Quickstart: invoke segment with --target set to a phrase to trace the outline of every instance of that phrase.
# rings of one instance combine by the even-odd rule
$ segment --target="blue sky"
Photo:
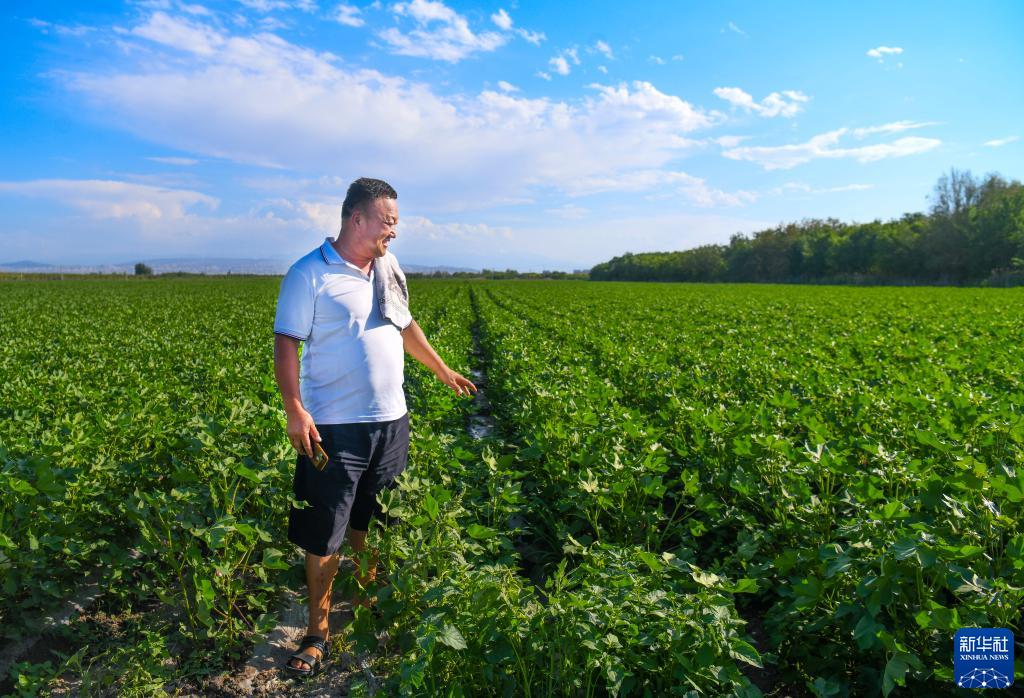
[[[943,3],[642,3],[643,12],[620,2],[548,3],[406,1],[365,3],[315,0],[18,2],[4,4],[0,166],[0,262],[28,259],[73,265],[192,255],[294,259],[336,232],[346,184],[358,176],[384,177],[399,190],[400,228],[393,250],[404,263],[530,269],[585,268],[623,252],[689,248],[787,221],[817,216],[860,222],[924,209],[934,181],[951,167],[1024,179],[1024,5],[1017,2]]]

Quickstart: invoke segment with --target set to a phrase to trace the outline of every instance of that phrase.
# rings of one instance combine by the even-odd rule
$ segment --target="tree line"
[[[726,245],[707,245],[684,251],[634,254],[628,253],[590,269],[591,280],[626,280],[715,282],[834,283],[907,283],[973,285],[1024,285],[1024,184],[993,173],[977,179],[968,171],[952,170],[936,182],[928,212],[908,213],[897,219],[864,223],[844,223],[835,219],[807,219],[748,234],[736,233]]]
[[[450,272],[442,270],[437,270],[428,273],[420,272],[404,272],[408,278],[440,278],[497,280],[520,279],[577,280],[584,280],[588,278],[589,271],[585,270],[579,270],[570,272],[553,270],[547,270],[539,272],[521,272],[513,269],[495,270],[485,268],[480,271],[464,271]]]

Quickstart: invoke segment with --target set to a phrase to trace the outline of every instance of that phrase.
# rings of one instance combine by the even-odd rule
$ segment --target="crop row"
[[[535,539],[534,513],[559,503],[542,501],[532,492],[534,459],[517,446],[507,447],[501,437],[472,443],[448,430],[440,445],[424,432],[416,434],[415,469],[384,502],[402,521],[382,539],[389,562],[390,585],[377,589],[383,614],[375,629],[387,629],[399,650],[393,675],[399,691],[432,694],[440,690],[489,695],[529,695],[625,693],[648,694],[672,692],[753,690],[734,664],[733,654],[757,662],[756,652],[736,634],[740,625],[723,582],[671,554],[652,556],[642,546],[613,544],[582,547],[553,564],[542,585],[536,588],[522,572],[523,539]],[[484,367],[500,375],[505,355],[493,346],[492,320],[475,300],[472,308],[480,317],[459,322],[460,301],[447,303],[444,324],[430,333],[442,338],[453,327],[478,328]],[[356,637],[373,647],[373,622],[357,610]],[[504,396],[490,374],[485,389],[499,401]]]
[[[888,690],[905,681],[936,693],[950,680],[948,648],[953,631],[960,626],[1020,627],[1022,439],[1020,356],[1012,350],[1021,326],[1014,296],[929,290],[891,291],[786,289],[562,285],[556,286],[492,285],[494,303],[530,325],[530,338],[548,337],[543,357],[556,388],[540,408],[586,396],[587,409],[578,413],[611,434],[630,433],[615,421],[621,409],[641,412],[632,429],[648,432],[649,446],[668,448],[670,491],[694,493],[685,506],[703,566],[726,577],[755,579],[759,590],[749,611],[763,611],[771,651],[788,682],[821,693]],[[582,432],[567,410],[560,422],[574,440]],[[601,457],[586,441],[579,453]]]
[[[89,674],[97,686],[116,686],[119,693],[147,692],[173,681],[202,681],[207,674],[230,669],[276,621],[279,593],[285,585],[301,586],[302,574],[284,534],[295,457],[284,436],[284,419],[272,373],[271,330],[277,279],[191,280],[111,281],[6,284],[0,302],[4,353],[0,355],[0,541],[0,631],[7,640],[49,632],[43,646],[57,642],[64,655],[39,666],[14,666],[11,684],[32,695],[56,673]],[[448,466],[456,438],[465,431],[465,409],[422,369],[411,367],[409,377],[415,448],[413,460],[435,486],[432,467]],[[417,315],[451,365],[462,371],[471,346],[465,289],[438,285],[417,294]],[[97,608],[126,632],[102,634],[82,623],[65,630],[45,626],[45,618],[87,580],[99,577],[105,590]]]
[[[938,695],[950,684],[949,641],[957,626],[1008,627],[1019,631],[1024,578],[1024,437],[1020,294],[950,289],[851,289],[415,280],[412,289],[415,315],[442,356],[455,370],[483,369],[496,431],[480,440],[469,437],[466,422],[486,403],[461,401],[416,363],[407,361],[406,378],[413,436],[409,471],[381,500],[397,522],[370,535],[383,554],[378,616],[359,608],[344,641],[381,654],[389,694],[758,694],[763,661],[788,691],[830,695],[888,692],[897,686]],[[104,612],[131,619],[131,631],[101,640],[70,630],[63,667],[103,664],[102,679],[124,694],[156,692],[163,685],[230,669],[275,620],[279,589],[303,583],[284,534],[293,460],[273,379],[270,334],[277,280],[156,279],[4,284],[0,298],[0,575],[0,630],[7,639],[41,630],[29,621],[56,606],[91,574],[105,579]],[[29,695],[62,667],[15,668],[16,684]]]

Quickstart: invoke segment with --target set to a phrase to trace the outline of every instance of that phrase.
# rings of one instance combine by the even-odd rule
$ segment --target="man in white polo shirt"
[[[408,417],[403,389],[405,351],[412,355],[461,396],[476,391],[474,384],[445,365],[408,312],[405,279],[388,246],[397,235],[398,214],[395,189],[381,180],[361,178],[351,184],[342,207],[341,232],[293,264],[282,282],[275,321],[275,372],[287,415],[288,439],[299,452],[294,483],[295,496],[309,506],[290,509],[288,539],[304,549],[310,608],[307,635],[285,667],[293,674],[315,674],[328,650],[331,586],[340,561],[338,552],[346,535],[353,550],[363,552],[370,519],[381,514],[375,495],[392,484],[406,466],[409,440]],[[311,462],[318,443],[328,455],[328,464],[320,470]],[[363,585],[375,577],[375,560],[358,577]],[[300,368],[297,349],[305,342]]]

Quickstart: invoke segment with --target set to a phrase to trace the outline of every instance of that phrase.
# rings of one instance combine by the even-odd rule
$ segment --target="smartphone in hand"
[[[313,455],[310,460],[314,466],[321,471],[325,468],[329,461],[329,459],[327,454],[317,441],[310,439]]]

